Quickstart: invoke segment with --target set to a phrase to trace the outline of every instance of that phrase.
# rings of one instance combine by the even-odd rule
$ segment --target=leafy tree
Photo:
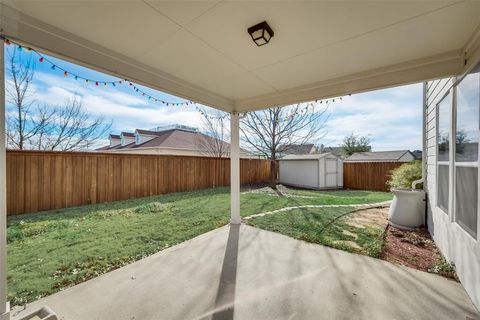
[[[374,140],[368,136],[362,136],[356,135],[352,132],[351,134],[345,137],[341,146],[345,155],[345,156],[349,156],[356,152],[366,152],[371,151],[371,148],[370,143]]]

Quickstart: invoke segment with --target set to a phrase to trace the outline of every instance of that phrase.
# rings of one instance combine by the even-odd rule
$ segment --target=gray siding
[[[447,214],[437,207],[437,175],[436,158],[437,154],[436,145],[437,105],[445,95],[452,87],[454,82],[454,78],[449,78],[428,82],[425,100],[426,106],[426,117],[425,121],[426,131],[425,145],[426,151],[426,175],[427,181],[425,185],[428,196],[428,202],[427,206],[428,210],[428,228],[441,252],[443,253],[447,260],[455,262],[457,273],[462,284],[476,306],[480,308],[480,241],[471,237],[454,221],[453,192],[454,170],[450,161],[450,167],[449,178],[451,182],[449,190],[449,213]],[[452,149],[449,156],[452,157]]]
[[[432,217],[432,208],[434,208],[436,204],[436,126],[436,106],[452,87],[454,80],[453,78],[446,78],[444,79],[436,80],[428,82],[426,94],[426,106],[427,110],[426,115],[426,152],[427,174],[426,190],[429,196],[428,213],[429,218],[428,223],[429,229],[433,232]]]

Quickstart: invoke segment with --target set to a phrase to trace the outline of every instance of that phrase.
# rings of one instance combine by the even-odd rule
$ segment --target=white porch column
[[[230,152],[231,176],[230,180],[231,194],[231,215],[230,224],[241,224],[240,211],[240,159],[239,155],[240,151],[239,146],[239,114],[232,111],[231,116],[231,131]]]
[[[7,252],[6,243],[6,166],[6,149],[5,142],[6,144],[5,129],[5,79],[4,56],[4,46],[3,41],[1,41],[0,48],[0,320],[6,320],[10,319],[9,312],[9,306],[6,300],[7,291],[6,290],[7,285],[6,284],[7,279],[6,270],[6,257],[7,259],[6,250]]]

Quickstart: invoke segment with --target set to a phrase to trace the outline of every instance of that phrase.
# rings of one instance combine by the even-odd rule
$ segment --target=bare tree
[[[15,45],[13,49],[8,51],[8,57],[7,74],[9,78],[8,84],[6,88],[7,101],[10,107],[7,113],[7,145],[11,148],[20,149],[24,149],[29,140],[37,134],[44,126],[51,116],[50,112],[35,112],[33,92],[31,85],[35,73],[33,63],[31,58],[20,62],[21,57]]]
[[[345,156],[349,156],[356,152],[366,152],[371,151],[371,148],[370,143],[372,142],[372,138],[368,136],[362,136],[356,135],[353,133],[349,134],[351,135],[345,137],[341,146],[342,146],[343,150]]]
[[[323,104],[313,103],[305,104],[304,103],[286,107],[277,107],[255,112],[245,114],[241,121],[242,142],[254,152],[264,156],[271,160],[271,169],[270,186],[276,188],[276,161],[286,145],[299,145],[308,142],[320,139],[326,134],[325,125],[328,118],[327,112],[327,106]]]
[[[54,150],[69,151],[81,149],[86,149],[100,140],[108,133],[111,128],[112,123],[106,123],[103,116],[93,118],[83,110],[81,100],[77,97],[73,98],[67,99],[62,106],[58,106],[52,109],[49,119],[40,129],[36,135],[32,137],[30,143],[34,149],[43,150]],[[49,111],[42,111],[49,108],[40,108],[40,113],[46,113]]]
[[[69,151],[87,148],[102,138],[111,129],[111,123],[105,123],[104,117],[93,118],[87,113],[83,111],[82,102],[77,98],[67,99],[62,106],[53,107],[45,105],[41,106],[34,100],[35,94],[32,85],[35,73],[35,67],[31,58],[22,59],[17,46],[11,46],[14,48],[8,51],[8,62],[7,71],[8,78],[6,91],[8,100],[7,119],[7,144],[9,148],[16,149],[58,150]]]
[[[206,154],[213,157],[224,157],[229,155],[230,149],[229,144],[225,140],[229,139],[229,117],[228,113],[216,110],[207,112],[205,109],[201,109],[202,123],[202,129],[203,133],[199,135],[197,143],[200,149]]]

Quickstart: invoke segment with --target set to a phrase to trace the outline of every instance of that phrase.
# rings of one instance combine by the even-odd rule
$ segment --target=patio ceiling
[[[480,55],[480,1],[415,1],[356,2],[190,1],[22,1],[0,0],[0,23],[1,33],[62,58],[189,99],[227,111],[247,111],[415,82],[461,73],[469,65],[470,57]],[[263,20],[267,21],[276,34],[269,44],[258,48],[247,33],[247,28]]]

